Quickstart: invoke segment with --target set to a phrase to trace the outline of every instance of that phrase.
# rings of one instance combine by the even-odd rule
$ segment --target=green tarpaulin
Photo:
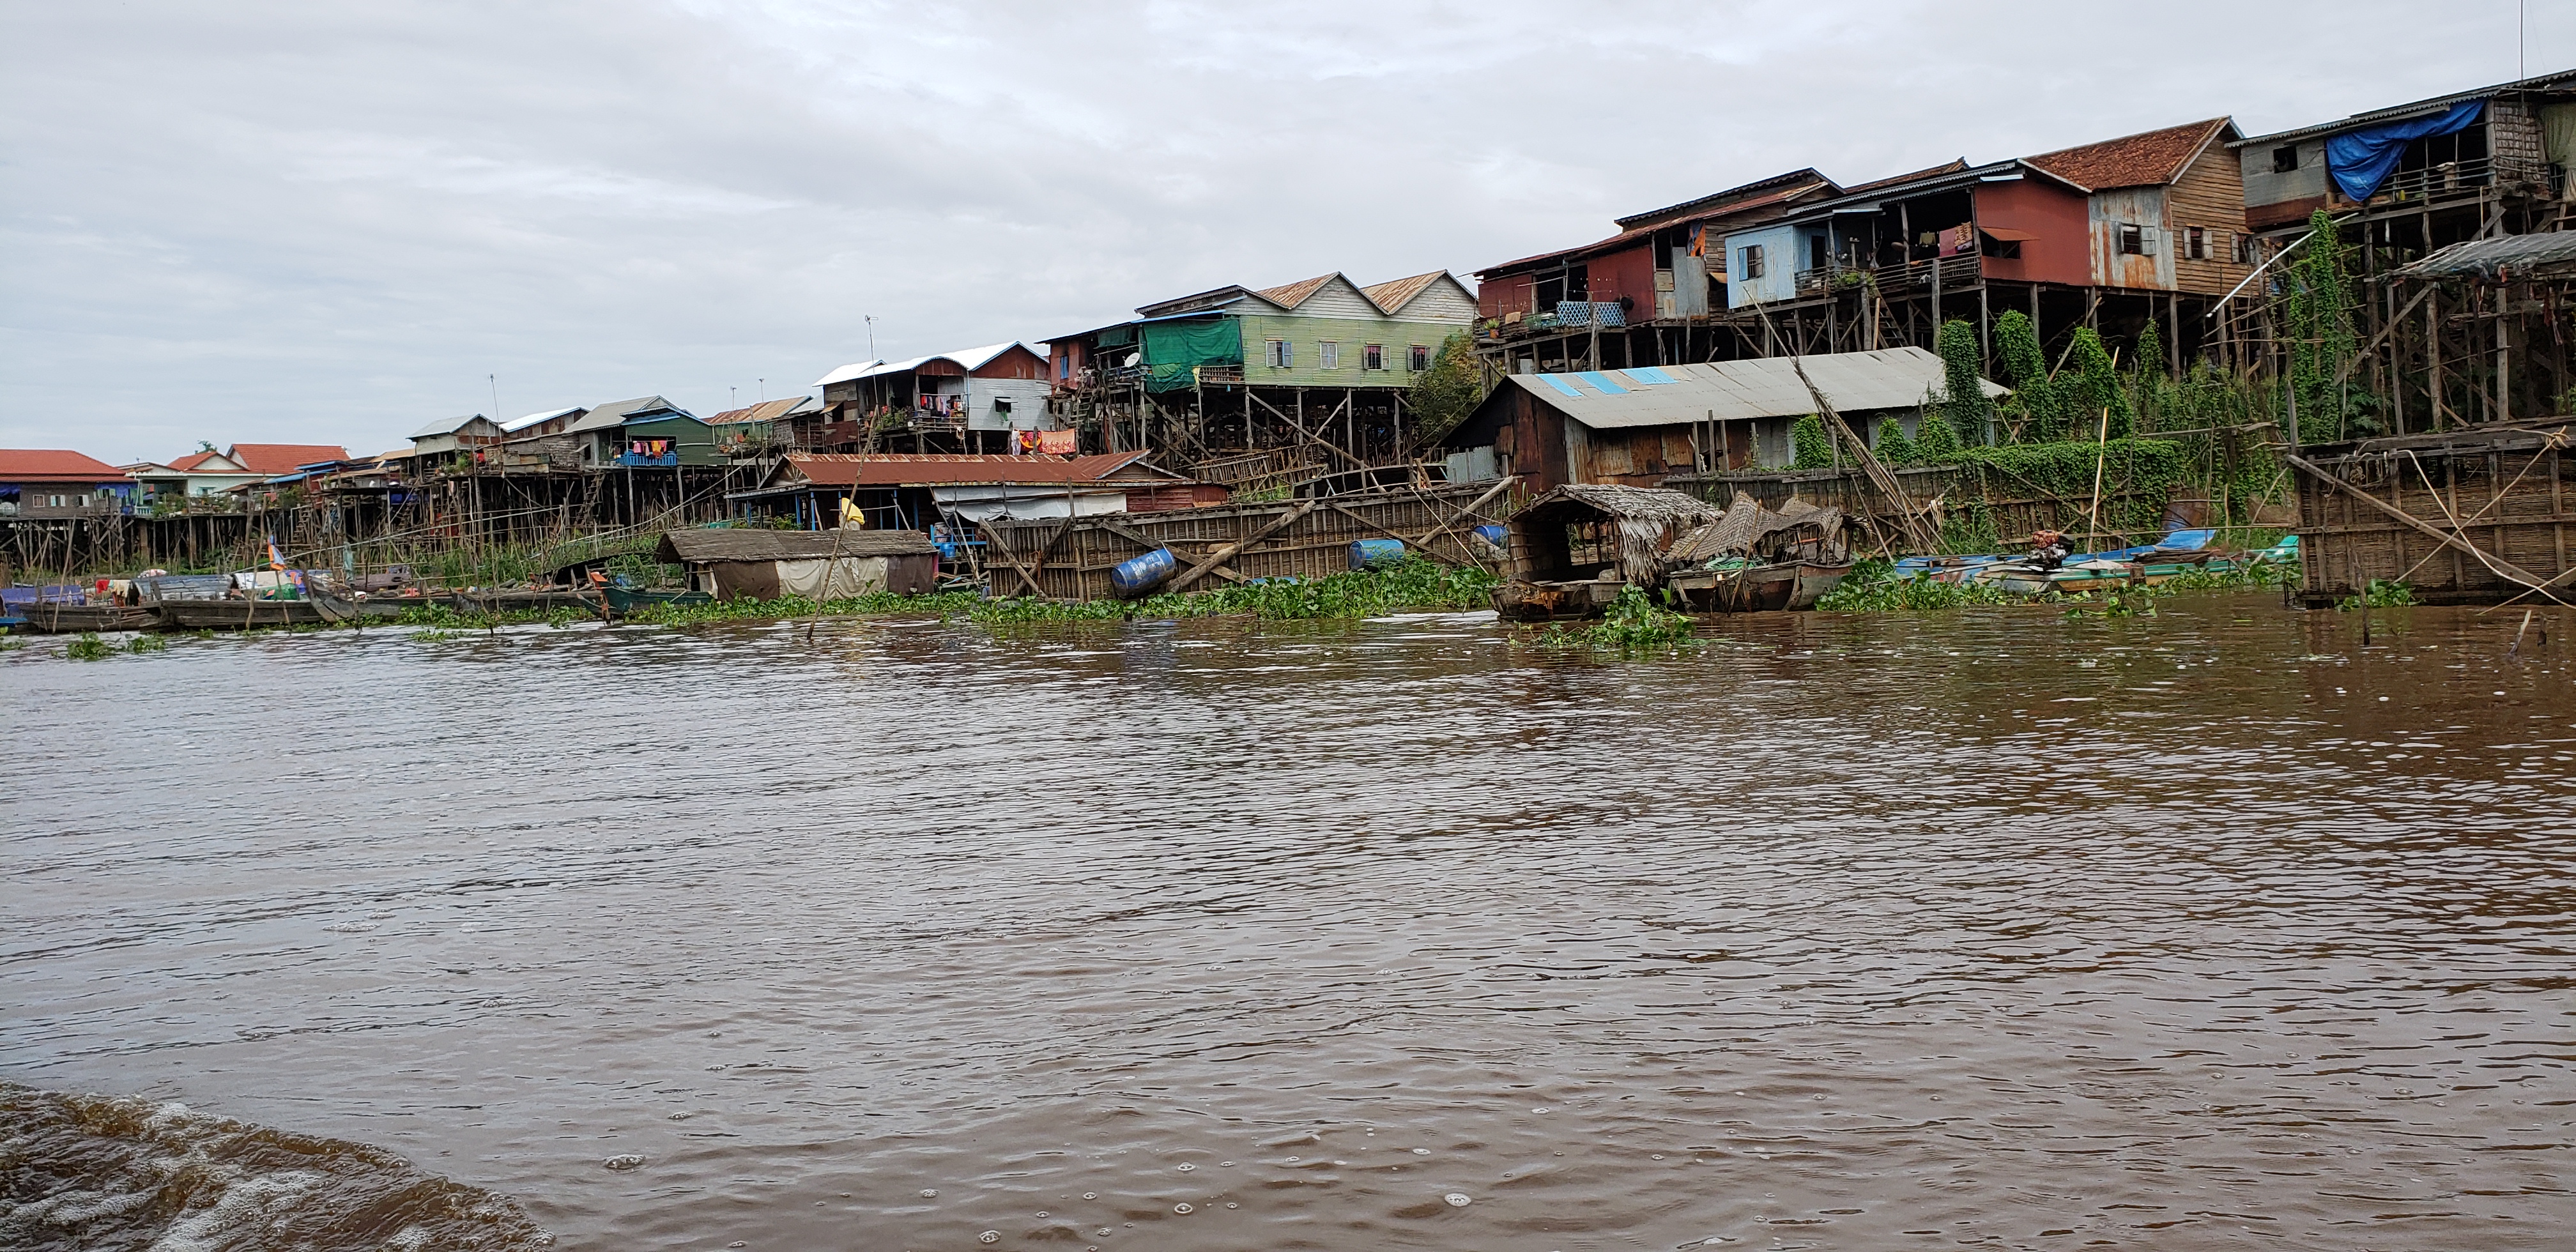
[[[1194,384],[1193,368],[1204,365],[1240,365],[1243,360],[1238,324],[1231,318],[1217,317],[1212,319],[1148,323],[1142,327],[1148,391],[1165,391],[1186,388]]]

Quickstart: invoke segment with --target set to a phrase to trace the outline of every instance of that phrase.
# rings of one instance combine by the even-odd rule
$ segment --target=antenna
[[[500,420],[500,407],[497,400],[497,374],[487,374],[487,382],[491,387],[493,414],[493,419],[496,423]]]
[[[870,360],[872,364],[879,359],[873,340],[873,324],[876,319],[871,315],[863,315],[863,320],[866,324],[869,344]]]
[[[759,385],[759,391],[760,403],[765,403],[765,376],[756,380]]]
[[[2517,9],[2517,79],[2528,77],[2526,61],[2527,53],[2527,14],[2528,0],[2518,0]]]

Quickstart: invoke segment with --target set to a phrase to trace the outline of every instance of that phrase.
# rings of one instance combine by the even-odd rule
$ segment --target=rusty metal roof
[[[1256,289],[1252,293],[1284,308],[1292,310],[1340,275],[1335,272],[1272,288]]]
[[[2467,241],[2444,247],[2396,271],[2402,275],[2422,277],[2476,277],[2500,282],[2510,275],[2530,276],[2528,271],[2544,268],[2561,273],[2576,262],[2576,231],[2556,231]]]
[[[720,412],[704,420],[710,425],[729,424],[775,420],[794,412],[800,407],[809,403],[812,397],[800,396],[764,402],[748,407]]]
[[[2091,192],[2128,187],[2162,185],[2174,181],[2214,137],[2236,134],[2232,120],[2221,117],[2058,150],[2025,158],[2023,163]]]
[[[1137,451],[1072,457],[978,454],[788,454],[783,465],[818,487],[963,485],[968,484],[1071,484],[1102,481],[1143,461],[1148,453]],[[1170,479],[1177,477],[1145,465],[1157,478]]]
[[[247,472],[269,475],[289,474],[302,466],[350,460],[350,455],[344,447],[336,445],[262,444],[233,444],[228,450],[228,458],[243,466]]]
[[[1391,316],[1442,278],[1448,276],[1447,271],[1439,270],[1361,288],[1362,294],[1381,310]]]

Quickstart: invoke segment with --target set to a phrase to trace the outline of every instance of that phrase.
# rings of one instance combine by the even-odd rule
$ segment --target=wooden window
[[[2188,259],[2205,260],[2209,258],[2207,234],[2204,228],[2195,226],[2187,228],[2185,242],[2185,255]]]
[[[1318,341],[1320,368],[1328,370],[1338,369],[1338,341]]]
[[[1748,245],[1741,249],[1741,267],[1744,278],[1751,279],[1758,279],[1764,276],[1764,249],[1762,245]]]
[[[2120,255],[2146,255],[2144,227],[2134,224],[2119,224],[2118,229],[2118,251]]]
[[[1366,371],[1385,370],[1384,351],[1383,344],[1364,344],[1363,351],[1362,368]]]
[[[2278,174],[2293,173],[2300,167],[2299,148],[2295,145],[2285,145],[2272,149],[2272,172]]]
[[[1293,350],[1289,342],[1283,339],[1270,339],[1265,341],[1265,351],[1267,363],[1272,367],[1285,368],[1293,365]]]
[[[1408,369],[1413,372],[1421,372],[1427,370],[1430,362],[1430,349],[1425,345],[1415,344],[1408,347]]]

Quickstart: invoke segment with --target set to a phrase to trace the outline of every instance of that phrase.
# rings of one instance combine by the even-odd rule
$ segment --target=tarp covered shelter
[[[773,598],[790,595],[816,601],[849,598],[882,590],[901,595],[925,594],[935,587],[938,564],[937,550],[927,533],[905,530],[792,531],[733,528],[703,528],[666,532],[656,550],[656,560],[685,567],[692,588],[709,592],[721,600]]]

